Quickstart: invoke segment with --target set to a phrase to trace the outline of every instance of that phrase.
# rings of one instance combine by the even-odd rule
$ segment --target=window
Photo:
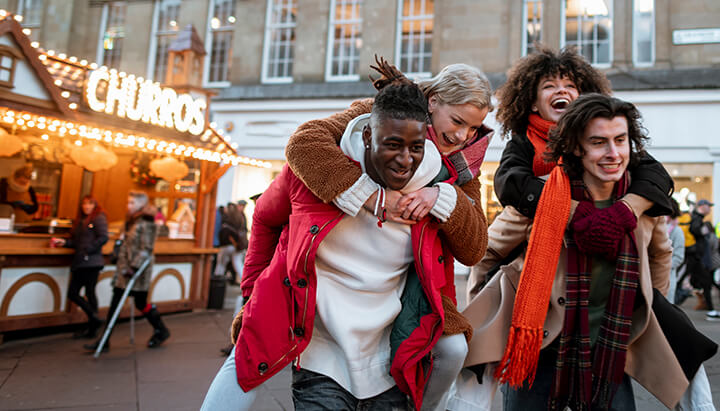
[[[580,53],[591,63],[597,66],[610,66],[612,55],[612,0],[565,0],[565,23],[562,27],[564,32],[562,37],[563,45],[575,45]]]
[[[399,58],[401,71],[413,75],[430,75],[430,70],[432,51],[432,41],[434,10],[434,0],[399,0],[397,36],[396,53]]]
[[[636,66],[649,66],[653,64],[655,59],[655,27],[654,0],[634,0],[633,15],[633,61]]]
[[[178,28],[178,18],[182,0],[160,0],[156,5],[154,27],[154,43],[151,48],[154,46],[154,53],[150,52],[150,71],[153,81],[163,82],[165,77],[168,60],[168,50],[171,44],[176,39]]]
[[[266,30],[264,42],[264,48],[262,82],[291,82],[293,65],[297,6],[297,0],[268,0],[268,5],[266,17]]]
[[[19,0],[18,7],[18,14],[23,16],[22,26],[25,28],[38,28],[42,26],[43,8],[43,0]]]
[[[125,36],[124,29],[126,14],[126,3],[121,1],[119,2],[113,2],[105,5],[103,9],[103,19],[101,25],[102,38],[98,53],[98,61],[101,61],[103,65],[110,67],[118,67],[121,59],[123,41]]]
[[[363,0],[331,0],[329,40],[326,70],[326,79],[330,81],[335,80],[355,80],[359,79],[358,71],[359,51],[362,46],[362,34],[361,30],[362,20],[361,14]]]
[[[14,49],[4,45],[0,45],[0,86],[7,87],[13,87],[14,77],[14,72],[17,59],[20,58],[19,52]]]
[[[232,48],[234,25],[236,21],[236,17],[235,0],[212,0],[210,3],[209,24],[206,47],[209,51],[206,62],[207,72],[207,81],[216,85],[221,85],[228,84],[232,55]]]
[[[542,42],[542,0],[524,0],[523,17],[523,23],[524,27],[523,32],[522,56],[530,54],[535,51],[534,42]]]

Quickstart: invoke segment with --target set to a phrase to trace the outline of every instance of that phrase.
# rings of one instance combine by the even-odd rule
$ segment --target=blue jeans
[[[540,353],[536,375],[532,387],[528,388],[525,382],[521,388],[515,389],[511,388],[508,384],[504,384],[501,389],[503,393],[503,411],[524,411],[547,410],[548,404],[555,369],[554,364],[557,354],[554,350],[544,349]],[[633,391],[631,381],[629,376],[626,373],[622,382],[615,394],[610,407],[610,411],[636,411]]]
[[[410,410],[409,398],[396,386],[374,397],[366,399],[358,399],[329,377],[305,369],[297,370],[293,367],[292,382],[292,397],[296,411],[314,411],[318,410],[339,411],[391,410]]]

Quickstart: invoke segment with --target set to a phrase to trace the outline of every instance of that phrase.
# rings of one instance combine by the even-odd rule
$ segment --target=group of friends
[[[202,405],[203,410],[250,410],[260,386],[286,367],[292,366],[292,397],[296,410],[400,410],[489,409],[496,388],[502,384],[504,410],[635,410],[631,379],[636,380],[669,409],[714,409],[702,364],[718,347],[697,332],[681,311],[667,301],[672,250],[665,221],[670,212],[673,183],[663,166],[643,150],[648,138],[635,105],[612,97],[608,79],[572,49],[554,50],[539,45],[536,52],[519,60],[510,71],[506,83],[497,90],[498,108],[493,107],[491,86],[482,71],[464,64],[449,65],[432,78],[414,83],[382,59],[377,59],[376,97],[355,102],[346,111],[301,125],[291,137],[286,150],[287,164],[256,203],[241,287],[245,305],[233,321],[231,337],[235,347],[214,378]],[[495,176],[495,191],[504,208],[489,227],[482,208],[479,173],[493,131],[482,122],[495,109],[502,134],[509,137]],[[467,308],[458,312],[454,279],[454,260],[472,267],[467,286]]]

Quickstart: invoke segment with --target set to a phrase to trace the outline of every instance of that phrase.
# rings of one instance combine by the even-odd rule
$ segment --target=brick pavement
[[[129,326],[127,322],[121,323],[113,335],[111,351],[96,361],[82,350],[82,340],[72,340],[68,332],[6,342],[0,346],[0,410],[143,410],[197,410],[215,373],[224,359],[219,353],[219,348],[225,345],[235,297],[239,291],[238,287],[229,287],[224,310],[205,310],[164,316],[165,320],[173,335],[160,349],[150,350],[144,346],[151,333],[151,328],[144,319],[138,318],[135,345],[129,344]],[[263,411],[292,410],[290,391],[290,370],[286,369],[260,388],[261,392],[253,409]],[[716,341],[720,341],[720,322],[709,322],[704,319],[704,313],[689,309],[696,303],[691,297],[683,306],[698,327]],[[720,398],[720,355],[706,362],[706,368],[713,387],[713,398]],[[636,386],[635,394],[638,411],[666,409],[640,387]],[[501,395],[497,394],[493,410],[501,410]],[[464,289],[464,283],[459,276],[458,290]]]

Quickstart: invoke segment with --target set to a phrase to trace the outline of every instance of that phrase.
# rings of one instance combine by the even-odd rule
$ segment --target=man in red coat
[[[376,209],[348,219],[335,205],[325,204],[312,194],[287,166],[258,200],[247,259],[247,277],[243,282],[243,289],[252,292],[243,313],[235,350],[219,371],[208,392],[202,409],[249,409],[256,394],[253,389],[293,361],[293,399],[297,409],[354,409],[359,406],[375,409],[408,408],[408,395],[419,410],[430,371],[440,374],[430,358],[430,353],[442,335],[445,319],[442,296],[454,299],[452,258],[438,235],[437,223],[428,218],[412,226],[384,222],[383,189],[413,191],[432,182],[440,170],[441,159],[433,144],[425,141],[427,102],[415,85],[386,86],[377,97],[370,116],[361,116],[349,125],[341,147],[348,156],[359,163],[370,178],[382,187]],[[393,323],[403,307],[403,290],[417,283],[425,304],[405,325],[406,333],[392,353],[390,340],[395,328]],[[458,336],[466,350],[464,335]]]

